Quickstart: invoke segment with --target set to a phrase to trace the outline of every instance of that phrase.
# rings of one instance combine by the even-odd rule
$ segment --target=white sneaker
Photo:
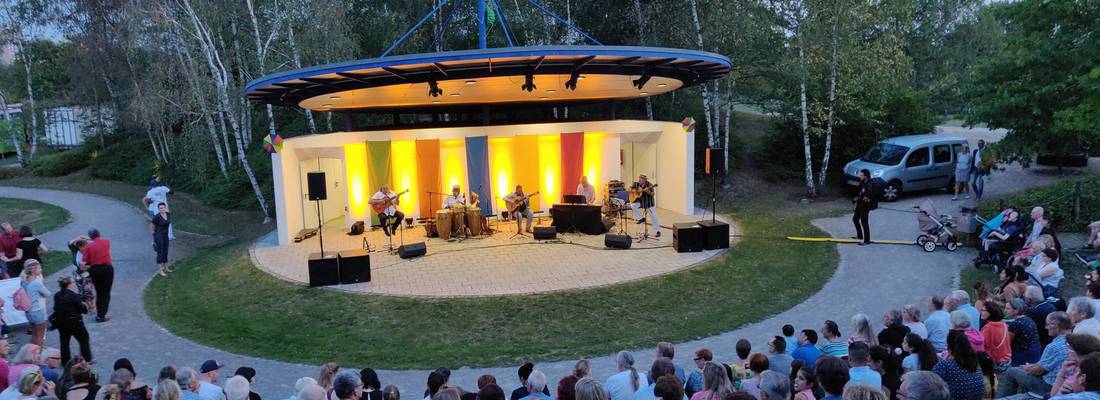
[[[970,199],[971,197],[968,193],[966,196],[965,194],[965,199]]]
[[[957,201],[958,199],[958,197],[952,197],[951,200],[953,201]]]

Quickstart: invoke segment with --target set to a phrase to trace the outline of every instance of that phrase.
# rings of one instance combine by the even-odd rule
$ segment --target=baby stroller
[[[931,200],[926,199],[919,206],[915,207],[917,213],[918,227],[923,233],[917,239],[917,243],[925,252],[934,252],[937,246],[943,246],[949,251],[955,251],[959,245],[954,235],[950,230],[954,225],[952,217],[945,215],[939,214],[935,206]]]

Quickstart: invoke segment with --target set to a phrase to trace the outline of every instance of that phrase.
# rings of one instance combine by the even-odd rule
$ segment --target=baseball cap
[[[200,373],[207,373],[212,371],[217,370],[225,366],[224,364],[219,363],[215,360],[206,360],[202,365],[200,369]]]

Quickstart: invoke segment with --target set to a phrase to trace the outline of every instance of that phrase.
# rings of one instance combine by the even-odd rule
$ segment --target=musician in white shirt
[[[592,204],[595,200],[595,190],[594,186],[589,183],[586,176],[582,176],[580,179],[580,183],[577,187],[576,194],[584,196],[587,204]]]
[[[387,185],[383,185],[370,199],[369,204],[377,207],[386,206],[378,215],[380,223],[386,236],[391,236],[400,226],[401,222],[404,218],[404,214],[395,207],[400,204],[400,199],[398,195],[390,190]]]
[[[517,224],[517,233],[520,228],[522,220],[519,216],[526,217],[526,227],[525,232],[532,233],[532,227],[531,229],[533,215],[530,209],[529,196],[523,193],[522,186],[517,185],[514,192],[507,195],[503,199],[510,208],[515,207],[517,208],[511,213]],[[518,207],[516,206],[518,202]]]
[[[454,185],[452,188],[452,195],[445,197],[442,207],[445,209],[449,209],[456,205],[460,204],[465,205],[466,203],[466,199],[464,195],[462,195],[461,190],[459,185]]]

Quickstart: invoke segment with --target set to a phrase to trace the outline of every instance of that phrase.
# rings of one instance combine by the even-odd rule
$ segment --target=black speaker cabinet
[[[698,223],[703,229],[704,241],[703,248],[707,250],[722,249],[729,247],[729,233],[730,227],[728,223],[717,221],[711,221],[699,221]]]
[[[310,253],[308,262],[309,282],[309,286],[314,287],[319,286],[336,285],[340,283],[339,274],[339,260],[337,254],[333,253],[325,253],[323,258],[320,253]]]
[[[403,245],[398,248],[399,258],[405,259],[422,256],[426,254],[426,246],[425,242],[419,242]]]
[[[307,180],[308,200],[312,201],[327,200],[327,186],[325,180],[325,172],[309,172],[307,175]]]
[[[629,235],[606,234],[605,237],[605,247],[615,249],[629,249],[632,243],[632,239]]]
[[[703,250],[703,227],[696,223],[675,223],[673,226],[673,246],[677,252],[698,252]]]
[[[342,251],[338,253],[339,263],[339,276],[341,284],[350,284],[371,281],[370,259],[368,251],[364,249],[354,249],[352,250]]]
[[[546,227],[534,227],[533,236],[535,240],[551,240],[556,239],[556,228],[552,226]]]

